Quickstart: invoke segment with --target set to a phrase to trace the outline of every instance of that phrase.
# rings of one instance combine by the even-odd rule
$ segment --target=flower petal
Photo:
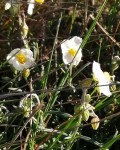
[[[100,67],[100,64],[94,61],[93,62],[92,70],[95,77],[96,79],[97,77],[99,87],[100,93],[102,93],[107,96],[111,96],[113,94],[110,92],[109,85],[107,85],[111,83],[108,81]]]
[[[27,58],[27,61],[24,66],[26,70],[27,69],[30,68],[34,63],[34,59],[32,58]]]
[[[82,49],[79,49],[74,59],[76,59],[73,61],[76,61],[76,65],[78,65],[81,60],[82,56]]]
[[[20,50],[21,49],[17,48],[13,50],[12,50],[8,56],[8,59],[10,59],[10,57],[14,57]]]
[[[75,36],[69,40],[64,40],[62,44],[61,45],[62,52],[63,56],[63,62],[66,64],[70,64],[70,62],[72,66],[73,65],[77,66],[81,60],[82,54],[82,48],[81,50],[80,46],[82,42],[82,39],[79,37]],[[71,56],[70,51],[70,50],[77,51],[78,51],[75,56]],[[79,48],[79,52],[78,50]]]
[[[33,13],[34,5],[35,1],[34,0],[30,0],[29,3],[27,13],[30,15],[34,14]]]
[[[63,61],[65,64],[69,64],[72,63],[73,57],[68,54],[64,55],[63,56]]]
[[[25,69],[23,65],[19,65],[21,64],[17,61],[16,61],[12,64],[13,66],[16,70],[21,71]]]
[[[69,40],[70,47],[72,47],[77,50],[78,50],[82,42],[82,38],[76,36],[72,38]]]
[[[6,2],[5,5],[5,10],[7,10],[11,8],[11,2]]]
[[[100,67],[100,64],[94,61],[93,62],[92,70],[96,78],[100,79],[100,78],[104,76],[103,72]]]
[[[31,50],[23,48],[22,49],[18,48],[16,49],[15,49],[12,51],[10,52],[12,53],[8,54],[7,59],[10,64],[12,64],[15,69],[19,71],[23,71],[24,69],[28,69],[30,67],[34,64],[33,52]],[[23,55],[24,58],[25,56],[25,60],[22,64],[21,61],[18,60],[18,54]]]
[[[109,84],[107,87],[107,83],[108,84],[105,80],[103,81],[99,81],[99,86],[100,92],[109,97],[110,96],[113,94],[110,92]]]
[[[28,53],[26,54],[30,57],[33,57],[33,52],[31,50],[27,49],[21,49],[21,53],[23,51],[24,54]]]
[[[65,54],[69,52],[68,51],[70,48],[69,44],[69,40],[64,40],[61,45],[62,53],[63,55],[67,55]]]

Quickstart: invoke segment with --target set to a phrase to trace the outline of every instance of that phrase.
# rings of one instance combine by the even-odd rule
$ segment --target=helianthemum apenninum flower
[[[109,84],[111,83],[110,79],[108,79],[103,71],[101,70],[100,65],[100,64],[94,61],[93,62],[92,70],[93,72],[93,76],[94,78],[98,83],[99,88],[98,86],[99,90],[99,92],[102,93],[107,96],[111,96],[112,94],[110,91]]]
[[[5,10],[7,10],[11,8],[11,2],[9,1],[5,3]]]
[[[9,0],[5,2],[5,10],[9,10],[10,9],[11,14],[14,15],[18,14],[20,7],[19,3],[20,5],[19,0]]]
[[[66,64],[71,64],[73,66],[77,66],[81,60],[82,54],[82,48],[81,50],[80,46],[82,42],[82,38],[75,36],[69,40],[64,40],[61,45],[62,52],[63,58],[63,62]]]
[[[33,52],[31,50],[23,48],[22,49],[18,48],[17,48],[13,50],[12,50],[10,54],[8,54],[7,59],[10,65],[11,64],[16,70],[20,71],[24,71],[22,70],[27,69],[31,67],[34,63]]]
[[[33,14],[33,10],[35,6],[35,2],[39,3],[40,4],[44,3],[44,0],[28,0],[29,5],[28,6],[28,10],[27,11],[29,15],[32,15]]]

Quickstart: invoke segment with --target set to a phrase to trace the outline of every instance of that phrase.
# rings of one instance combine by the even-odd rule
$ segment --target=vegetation
[[[104,150],[111,149],[119,150],[120,148],[120,100],[120,79],[119,74],[120,56],[120,35],[120,1],[114,0],[58,0],[36,0],[24,1],[12,0],[12,4],[8,1],[0,0],[0,47],[1,51],[0,60],[0,149],[23,150],[37,150],[41,149],[48,150],[91,150],[95,149]]]

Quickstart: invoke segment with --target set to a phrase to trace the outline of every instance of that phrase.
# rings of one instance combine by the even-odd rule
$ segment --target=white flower
[[[30,16],[31,15],[33,14],[33,10],[35,6],[35,2],[39,3],[40,4],[44,3],[44,0],[28,0],[28,4],[29,3],[27,12]]]
[[[23,49],[17,48],[13,50],[12,50],[10,54],[8,54],[7,59],[9,63],[9,64],[13,65],[14,68],[19,71],[24,71],[22,70],[27,69],[31,67],[34,63],[33,52],[31,50],[23,48],[21,48]]]
[[[62,52],[63,56],[63,61],[65,64],[69,64],[77,66],[81,60],[82,54],[82,48],[81,50],[80,46],[82,42],[82,38],[75,36],[69,40],[64,40],[62,44],[61,45]]]
[[[5,5],[5,10],[7,10],[11,8],[11,2],[9,1],[10,2],[6,2]]]
[[[5,10],[9,10],[10,9],[11,16],[12,15],[15,16],[13,15],[18,15],[20,9],[20,5],[19,0],[7,0],[9,1],[5,0],[7,1],[5,4]]]
[[[111,96],[112,94],[110,91],[108,83],[109,85],[110,83],[110,79],[109,81],[103,72],[100,67],[100,64],[94,61],[93,60],[93,64],[92,69],[94,77],[98,80],[99,89],[100,93],[102,93],[107,96]]]
[[[33,10],[35,6],[34,7],[35,0],[28,0],[28,4],[29,3],[27,12],[30,16],[31,15],[33,14]]]

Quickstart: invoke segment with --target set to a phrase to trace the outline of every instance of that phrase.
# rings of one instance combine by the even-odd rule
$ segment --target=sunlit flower
[[[111,96],[112,94],[110,91],[108,83],[109,85],[111,83],[110,79],[108,79],[102,70],[101,71],[100,64],[94,61],[93,60],[92,72],[93,70],[93,75],[95,78],[96,80],[97,78],[99,88],[99,92],[102,93],[107,96]]]
[[[28,4],[29,2],[27,13],[30,15],[34,14],[33,13],[34,6],[35,0],[28,0]]]
[[[100,119],[97,117],[99,116],[92,118],[91,123],[93,129],[96,130],[98,129],[100,123]]]
[[[5,5],[5,10],[7,10],[11,8],[11,2],[9,1],[10,2],[6,2]]]
[[[33,14],[33,10],[35,6],[35,2],[39,3],[40,4],[44,3],[44,0],[28,0],[29,5],[28,6],[28,10],[27,11],[29,15],[32,15]]]
[[[17,48],[13,50],[12,50],[10,54],[8,54],[7,59],[9,63],[9,64],[13,65],[14,68],[19,71],[24,71],[22,70],[27,69],[31,67],[34,63],[33,52],[31,50],[23,48],[21,48],[23,49]]]
[[[5,4],[5,10],[9,10],[10,8],[10,13],[13,15],[17,15],[19,13],[20,7],[18,0],[8,0]]]
[[[69,64],[77,66],[81,60],[82,54],[82,48],[81,50],[80,46],[82,42],[82,38],[76,36],[74,37],[69,40],[64,40],[61,45],[62,52],[63,56],[63,61],[65,64]]]

